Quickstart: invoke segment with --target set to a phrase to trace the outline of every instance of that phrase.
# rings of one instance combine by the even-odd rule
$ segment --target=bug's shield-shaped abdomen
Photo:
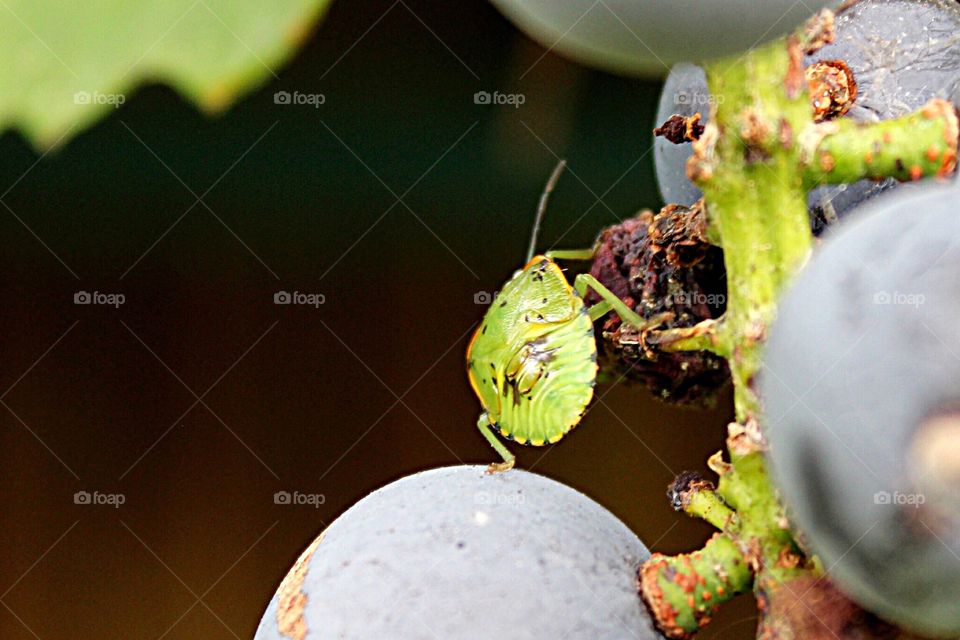
[[[531,394],[538,382],[548,376],[550,364],[555,360],[559,347],[552,346],[548,334],[526,343],[516,352],[508,364],[506,370],[506,380],[515,391],[514,402],[520,397]]]
[[[557,441],[577,424],[592,396],[597,371],[595,342],[592,325],[582,299],[573,291],[561,269],[548,258],[539,255],[507,282],[492,304],[469,346],[467,356],[470,382],[488,415],[491,425],[503,435],[519,442],[539,445]]]
[[[542,334],[524,343],[515,351],[506,368],[499,388],[500,398],[498,414],[490,416],[501,433],[519,442],[540,445],[559,440],[577,424],[591,399],[597,372],[595,343],[592,326],[587,314],[578,312],[572,320],[543,327]]]

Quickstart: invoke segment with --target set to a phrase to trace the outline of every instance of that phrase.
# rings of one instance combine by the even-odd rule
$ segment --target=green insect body
[[[645,320],[588,273],[577,276],[572,287],[553,258],[592,260],[593,250],[557,251],[534,257],[537,237],[548,199],[565,164],[562,160],[554,171],[541,197],[528,252],[528,262],[500,291],[473,337],[467,351],[467,364],[469,380],[484,409],[477,423],[480,431],[505,462],[490,466],[490,472],[511,469],[515,458],[493,432],[518,443],[539,446],[559,441],[580,422],[593,396],[598,369],[593,322],[612,310],[616,312],[624,323],[643,329],[654,327],[666,319],[666,315]],[[583,299],[589,288],[603,300],[588,308]]]
[[[577,424],[591,399],[597,374],[597,351],[592,321],[583,300],[570,286],[560,268],[546,256],[538,256],[506,284],[488,311],[467,352],[469,381],[485,409],[483,421],[502,435],[519,443],[540,446],[558,441]]]

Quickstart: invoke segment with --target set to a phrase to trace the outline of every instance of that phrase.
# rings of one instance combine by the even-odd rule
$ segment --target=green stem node
[[[700,551],[676,556],[654,554],[640,569],[639,577],[644,598],[661,631],[669,638],[689,638],[697,631],[708,624],[718,607],[736,595],[750,590],[752,581],[751,571],[737,544],[728,536],[718,533],[713,536]]]

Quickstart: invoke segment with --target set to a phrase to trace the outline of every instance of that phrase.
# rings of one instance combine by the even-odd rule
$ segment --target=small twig
[[[668,489],[668,496],[674,509],[704,520],[723,532],[730,533],[735,530],[738,522],[736,514],[717,493],[714,485],[696,472],[685,472],[677,477]]]

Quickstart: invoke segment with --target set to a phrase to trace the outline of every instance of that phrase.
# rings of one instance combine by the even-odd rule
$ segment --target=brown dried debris
[[[701,115],[699,112],[687,117],[680,115],[673,115],[659,127],[655,128],[653,132],[656,137],[663,137],[674,144],[680,144],[697,140],[702,136],[706,126],[701,123]]]
[[[774,131],[774,125],[752,107],[746,107],[740,114],[739,135],[745,146],[745,159],[748,164],[768,161],[771,155],[767,146],[772,142],[771,135]],[[779,130],[776,135],[779,139]]]
[[[771,126],[764,117],[753,108],[748,107],[744,109],[741,115],[740,136],[748,146],[752,146],[761,147],[766,143],[771,132]]]
[[[787,51],[789,59],[789,63],[784,83],[787,95],[791,100],[798,97],[805,84],[805,74],[804,59],[805,55],[812,55],[824,46],[833,42],[836,36],[836,21],[835,14],[827,9],[823,9],[808,21],[803,34],[795,33],[787,37]]]
[[[742,456],[765,452],[768,446],[758,421],[752,416],[746,419],[743,424],[732,422],[728,424],[727,448],[732,454]]]
[[[665,328],[688,328],[704,320],[720,317],[726,307],[726,286],[722,250],[702,242],[705,224],[694,209],[668,207],[656,217],[648,211],[605,230],[599,240],[591,274],[646,319],[668,312],[673,314],[673,319],[666,323]],[[707,404],[730,377],[725,359],[706,352],[666,352],[649,343],[644,332],[621,324],[619,317],[612,314],[599,321],[597,329],[601,337],[601,363],[605,370],[643,383],[661,398],[681,404]],[[599,301],[594,294],[590,293],[587,302]],[[683,220],[690,226],[684,230]]]
[[[794,136],[792,127],[786,118],[781,118],[779,124],[778,142],[784,150],[790,150],[793,144]]]
[[[805,75],[814,111],[814,121],[820,122],[837,118],[846,114],[854,104],[858,94],[858,88],[853,72],[846,63],[841,60],[826,60],[813,63],[806,68]]]
[[[667,205],[653,219],[648,228],[648,232],[651,242],[651,250],[655,252],[664,252],[665,258],[670,265],[677,267],[693,267],[705,258],[712,246],[707,239],[707,221],[703,198],[689,207],[673,204]]]
[[[715,124],[709,122],[705,127],[699,139],[692,143],[693,154],[687,161],[686,172],[688,179],[695,183],[709,181],[713,176],[716,162],[715,153],[716,144],[719,138],[719,130]]]
[[[804,557],[787,547],[783,547],[780,551],[777,558],[776,563],[777,568],[784,569],[794,569],[800,566],[804,562]]]
[[[724,452],[720,450],[711,455],[707,462],[707,466],[721,478],[733,471],[733,466],[724,460]]]
[[[784,84],[787,95],[791,100],[797,98],[801,91],[804,85],[804,50],[800,43],[799,39],[794,35],[787,37],[787,47],[789,59],[789,63],[785,77]]]

